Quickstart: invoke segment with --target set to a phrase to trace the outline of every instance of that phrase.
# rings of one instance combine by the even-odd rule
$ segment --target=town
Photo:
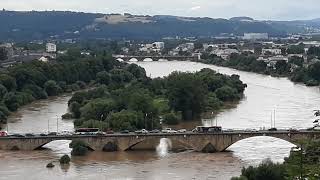
[[[267,33],[244,33],[244,36],[233,36],[227,35],[216,37],[212,37],[212,39],[198,39],[195,37],[167,37],[162,39],[162,41],[146,43],[135,41],[126,40],[122,41],[100,40],[115,44],[114,56],[121,61],[121,58],[126,56],[159,57],[178,57],[194,57],[199,60],[205,56],[214,55],[227,62],[232,55],[241,55],[253,57],[258,61],[265,62],[268,67],[275,68],[276,62],[284,62],[290,64],[291,71],[301,66],[307,67],[315,63],[320,62],[318,58],[320,54],[320,41],[313,40],[312,35],[291,35],[285,38],[273,37],[269,37]],[[1,62],[0,60],[1,67],[8,67],[16,63],[27,62],[37,60],[45,62],[56,59],[58,57],[67,53],[67,47],[71,47],[79,43],[76,39],[67,39],[61,40],[35,41],[21,44],[9,43],[0,44]],[[92,51],[90,48],[81,47],[79,50],[82,56],[90,56]],[[134,62],[138,60],[133,58],[128,61]],[[140,60],[151,61],[153,60],[149,58]]]

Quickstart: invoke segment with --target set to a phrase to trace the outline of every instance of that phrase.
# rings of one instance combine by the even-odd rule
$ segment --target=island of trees
[[[134,64],[121,63],[106,55],[106,53],[96,54],[92,56],[82,56],[78,53],[71,51],[67,55],[59,57],[56,61],[48,62],[32,61],[34,62],[19,64],[8,68],[0,72],[0,119],[4,124],[10,112],[16,111],[20,107],[39,99],[45,99],[49,96],[55,96],[65,92],[72,92],[87,88],[87,90],[76,92],[69,101],[70,117],[76,118],[75,123],[76,127],[98,127],[104,129],[111,128],[115,130],[131,130],[143,128],[150,129],[155,128],[159,126],[159,117],[162,117],[164,122],[170,124],[176,124],[183,120],[197,119],[203,112],[215,112],[222,108],[226,102],[239,100],[242,96],[245,89],[246,85],[242,83],[237,75],[228,76],[220,74],[210,69],[204,69],[196,73],[191,73],[175,72],[164,78],[160,78],[152,79],[147,77],[144,69]]]
[[[240,100],[247,85],[242,83],[237,75],[228,76],[220,74],[210,69],[203,69],[199,72],[193,73],[175,72],[164,78],[151,79],[147,77],[144,69],[134,64],[121,64],[110,71],[101,71],[96,74],[96,87],[87,91],[76,92],[69,102],[69,107],[72,117],[77,119],[74,121],[76,127],[80,127],[99,128],[105,130],[111,129],[115,131],[127,130],[131,131],[144,128],[149,129],[159,128],[160,116],[165,124],[176,124],[182,121],[197,119],[205,112],[215,112],[221,109],[227,102]]]

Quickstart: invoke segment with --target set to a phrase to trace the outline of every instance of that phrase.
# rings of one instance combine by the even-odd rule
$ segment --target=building
[[[193,51],[195,47],[194,44],[195,43],[184,43],[186,44],[181,44],[175,49],[178,49],[184,52],[191,51]]]
[[[52,43],[47,43],[46,46],[46,52],[49,53],[55,53],[57,50],[56,44]]]
[[[162,49],[160,50],[164,49],[165,45],[165,43],[163,42],[155,42],[152,44],[154,48],[158,49]]]
[[[9,43],[3,43],[5,44],[0,44],[0,48],[4,48],[6,50],[8,59],[11,59],[9,58],[13,57],[14,53],[13,46],[13,44]]]
[[[268,33],[244,33],[243,39],[246,40],[258,40],[267,39],[269,38]]]
[[[281,55],[282,53],[281,49],[262,49],[262,54],[265,55],[271,54],[272,55]]]
[[[213,51],[212,50],[212,54],[214,54],[218,56],[219,57],[220,57],[225,60],[228,60],[232,54],[239,54],[239,51],[236,49],[217,49]]]

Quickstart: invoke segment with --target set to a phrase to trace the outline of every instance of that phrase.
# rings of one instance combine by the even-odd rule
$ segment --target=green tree
[[[294,56],[289,59],[289,63],[296,65],[300,67],[304,66],[303,65],[304,59],[301,57]]]
[[[145,122],[144,116],[142,113],[134,112],[136,111],[123,110],[123,111],[115,113],[112,113],[109,119],[107,119],[108,123],[109,123],[111,128],[115,130],[134,130],[144,128],[144,125],[148,122]]]
[[[190,73],[186,73],[174,72],[168,76],[167,80],[168,86],[168,94],[169,104],[172,109],[176,111],[182,111],[182,118],[185,120],[189,120],[194,118],[200,115],[200,113],[204,110],[205,106],[205,100],[207,92],[207,88],[204,83],[197,78],[194,74]]]
[[[7,56],[7,52],[5,48],[1,47],[0,48],[0,61],[6,60],[8,57]]]
[[[0,83],[7,88],[8,91],[12,91],[16,90],[16,86],[17,87],[15,78],[12,77],[6,74],[0,74]]]
[[[163,115],[163,122],[166,124],[171,125],[175,125],[179,124],[179,119],[177,115],[174,113],[173,112]]]
[[[287,53],[290,54],[304,54],[305,52],[304,48],[305,48],[304,44],[301,44],[297,45],[290,45],[287,50]]]
[[[233,88],[232,88],[229,86],[224,86],[220,88],[218,88],[215,92],[216,95],[220,100],[225,101],[234,100],[237,96],[237,91]]]
[[[3,101],[6,106],[7,106],[10,111],[15,111],[19,108],[19,104],[18,99],[15,93],[11,92],[7,93],[4,97],[4,101]]]
[[[71,112],[72,112],[74,118],[80,118],[81,116],[81,110],[80,112],[81,105],[77,102],[73,102],[69,107]]]
[[[101,99],[96,99],[91,101],[84,106],[80,109],[81,113],[81,117],[85,118],[86,119],[91,119],[100,120],[102,116],[105,117],[107,117],[108,113],[115,109],[115,102],[111,99],[103,99],[99,98]]]
[[[132,74],[135,78],[140,79],[145,79],[146,77],[146,73],[145,69],[135,64],[130,64],[128,65],[127,65],[125,69]]]
[[[103,71],[98,73],[97,72],[96,79],[96,80],[98,83],[108,85],[110,83],[111,79],[111,77],[109,73],[105,71]]]
[[[50,80],[48,81],[44,84],[44,88],[46,92],[49,96],[55,96],[59,94],[59,92],[60,94],[62,90],[61,89],[58,85],[54,80]]]
[[[319,81],[320,81],[320,62],[318,62],[310,66],[307,70],[308,75],[313,79]]]
[[[0,85],[0,102],[2,100],[7,93],[8,92],[6,87],[1,84]]]

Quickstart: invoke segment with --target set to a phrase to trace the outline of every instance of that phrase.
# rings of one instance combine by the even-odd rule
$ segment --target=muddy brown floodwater
[[[92,180],[99,179],[134,180],[150,180],[174,179],[178,180],[193,179],[208,179],[227,180],[234,176],[239,176],[242,166],[257,165],[267,158],[277,162],[282,162],[284,157],[288,156],[290,150],[294,145],[285,141],[274,138],[264,137],[257,137],[240,141],[228,148],[230,152],[210,154],[203,154],[190,151],[179,153],[168,152],[164,149],[160,153],[156,151],[142,151],[107,153],[99,152],[92,152],[86,157],[73,158],[70,166],[62,167],[56,162],[61,155],[68,154],[72,151],[68,147],[69,141],[57,141],[47,144],[45,150],[26,152],[12,152],[0,151],[0,180],[19,180],[23,179],[38,180],[48,179],[53,180],[61,179],[68,180]],[[175,62],[142,62],[136,63],[145,68],[150,77],[160,77],[165,76],[174,71],[197,71],[203,68],[210,68],[225,74],[238,74],[244,82],[248,84],[244,97],[236,107],[222,111],[217,116],[218,124],[227,129],[232,128],[238,129],[270,127],[270,120],[271,112],[276,111],[276,127],[281,128],[306,128],[312,126],[313,110],[319,108],[320,100],[319,88],[295,84],[284,78],[277,78],[198,63],[173,61]],[[9,118],[8,129],[10,133],[32,132],[36,133],[47,132],[49,123],[49,131],[56,131],[58,123],[59,132],[63,130],[69,131],[74,129],[72,120],[61,120],[61,115],[67,112],[67,102],[72,95],[63,96],[35,102],[22,108]],[[183,126],[187,127],[203,124],[215,124],[214,119],[189,123]],[[45,168],[46,164],[54,160],[56,167],[52,169]]]

